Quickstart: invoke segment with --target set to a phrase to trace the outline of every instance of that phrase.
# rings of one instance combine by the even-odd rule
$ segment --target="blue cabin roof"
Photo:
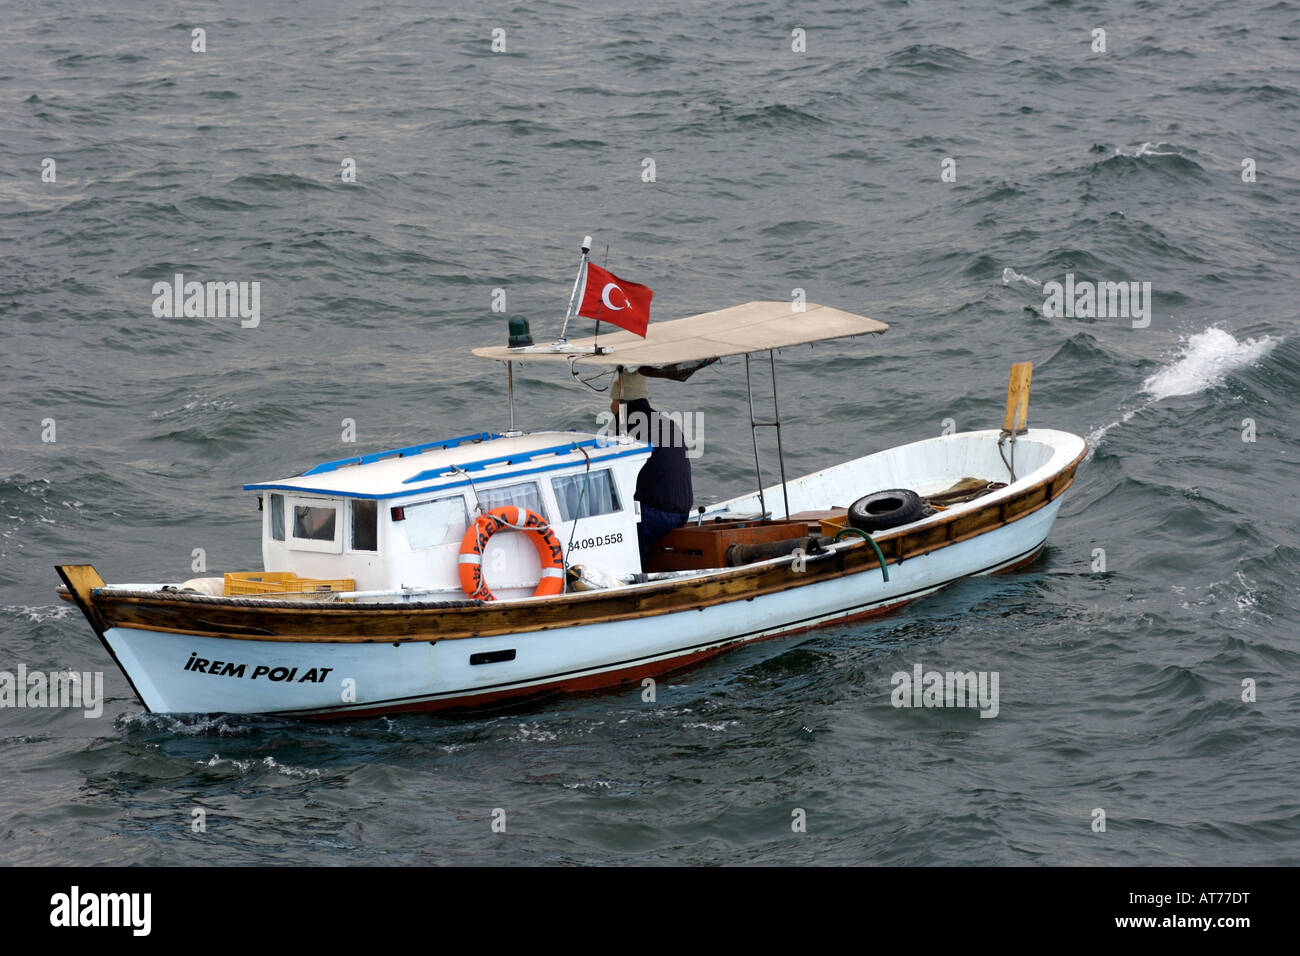
[[[295,477],[243,486],[250,491],[278,490],[308,494],[370,499],[389,499],[562,469],[570,469],[632,456],[648,456],[652,447],[645,442],[587,433],[554,431],[507,436],[491,433],[479,433],[321,463]]]

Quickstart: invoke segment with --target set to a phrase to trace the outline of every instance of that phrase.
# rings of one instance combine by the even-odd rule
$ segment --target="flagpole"
[[[581,249],[582,256],[571,294],[570,301],[567,308],[558,342],[564,344],[567,340],[566,335],[568,323],[573,312],[579,286],[582,280],[588,260],[588,255],[592,242],[592,236],[584,236],[583,243]]]
[[[596,312],[595,321],[596,322],[593,343],[593,351],[598,355],[602,353],[598,344],[598,340],[600,320],[599,316],[600,308],[598,305]],[[607,243],[605,252],[603,268],[607,270],[608,262],[609,245]]]

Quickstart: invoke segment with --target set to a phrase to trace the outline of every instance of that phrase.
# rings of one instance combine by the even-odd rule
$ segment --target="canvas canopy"
[[[561,361],[587,365],[630,368],[645,367],[661,368],[711,362],[724,357],[885,331],[889,325],[876,320],[809,302],[803,311],[795,311],[790,301],[753,301],[742,305],[649,325],[645,339],[624,330],[571,341],[562,345],[535,345],[527,348],[481,347],[472,350],[476,356],[503,361]],[[593,355],[597,341],[603,352]]]

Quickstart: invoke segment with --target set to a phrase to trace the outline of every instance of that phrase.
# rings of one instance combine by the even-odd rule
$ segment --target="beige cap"
[[[610,392],[611,400],[627,402],[649,398],[648,383],[646,377],[638,373],[621,370],[611,385]]]

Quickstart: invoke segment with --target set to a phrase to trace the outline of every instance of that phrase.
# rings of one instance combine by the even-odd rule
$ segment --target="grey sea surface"
[[[1300,4],[1015,2],[485,4],[466,10],[419,3],[93,3],[11,0],[0,36],[0,670],[103,672],[105,711],[0,707],[0,862],[11,864],[1292,864],[1300,863],[1300,623],[1298,501]],[[1000,426],[1009,364],[1034,361],[1030,424],[1086,434],[1094,445],[1039,561],[1012,575],[969,580],[886,618],[762,642],[661,680],[653,704],[634,689],[549,699],[512,712],[465,717],[425,715],[319,723],[214,715],[148,716],[79,614],[56,598],[54,564],[93,562],[108,581],[183,580],[201,548],[210,573],[260,568],[258,511],[242,483],[290,475],[319,461],[505,425],[504,372],[467,349],[506,340],[493,289],[544,338],[558,332],[584,232],[595,236],[594,261],[653,288],[656,322],[756,299],[808,299],[890,322],[886,335],[782,351],[779,362],[786,461],[793,475],[942,432]],[[742,362],[731,359],[654,393],[657,406],[703,415],[705,448],[693,474],[701,504],[754,487]],[[520,426],[593,430],[605,401],[560,372],[535,364],[517,373]],[[152,286],[179,273],[191,279],[260,282],[259,321],[154,316]],[[892,675],[924,669],[998,672],[1000,711],[892,707]],[[1150,282],[1151,318],[1044,315],[1044,283],[1078,280]]]

